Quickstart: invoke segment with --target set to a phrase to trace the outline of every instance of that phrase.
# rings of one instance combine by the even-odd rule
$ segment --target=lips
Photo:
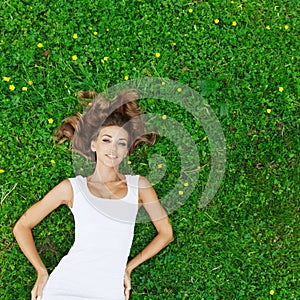
[[[107,156],[112,159],[116,159],[117,157],[117,156],[111,154],[107,155]]]

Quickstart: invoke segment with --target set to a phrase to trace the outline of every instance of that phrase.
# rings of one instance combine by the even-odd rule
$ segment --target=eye
[[[110,142],[110,140],[105,138],[101,140],[103,141],[101,142],[108,143]]]
[[[127,145],[127,143],[125,142],[119,142],[119,145],[122,146],[126,147]]]

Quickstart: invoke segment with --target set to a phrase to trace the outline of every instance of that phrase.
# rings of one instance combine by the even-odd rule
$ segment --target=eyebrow
[[[102,135],[102,137],[106,136],[110,138],[112,138],[112,136],[107,134],[103,134],[105,135]],[[119,140],[123,140],[127,141],[127,139],[125,138],[119,138]]]

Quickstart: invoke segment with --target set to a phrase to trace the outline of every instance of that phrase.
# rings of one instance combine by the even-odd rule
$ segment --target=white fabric
[[[44,290],[41,300],[115,300],[124,300],[124,273],[133,238],[135,221],[138,209],[138,180],[139,176],[126,175],[128,191],[127,195],[121,199],[105,199],[94,196],[89,190],[87,184],[87,179],[79,175],[75,178],[69,178],[73,188],[74,197],[73,206],[71,210],[74,216],[75,224],[75,241],[68,254],[62,258],[60,262],[50,275]]]

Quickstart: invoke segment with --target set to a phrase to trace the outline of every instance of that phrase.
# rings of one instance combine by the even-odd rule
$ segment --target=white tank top
[[[72,212],[74,216],[75,226],[75,241],[68,254],[62,258],[60,262],[50,275],[43,292],[42,300],[87,300],[91,299],[116,300],[124,300],[124,274],[132,242],[136,217],[138,209],[138,184],[139,176],[125,175],[128,189],[127,195],[120,199],[105,199],[94,196],[89,190],[87,184],[87,178],[80,176],[70,179],[74,194]]]

